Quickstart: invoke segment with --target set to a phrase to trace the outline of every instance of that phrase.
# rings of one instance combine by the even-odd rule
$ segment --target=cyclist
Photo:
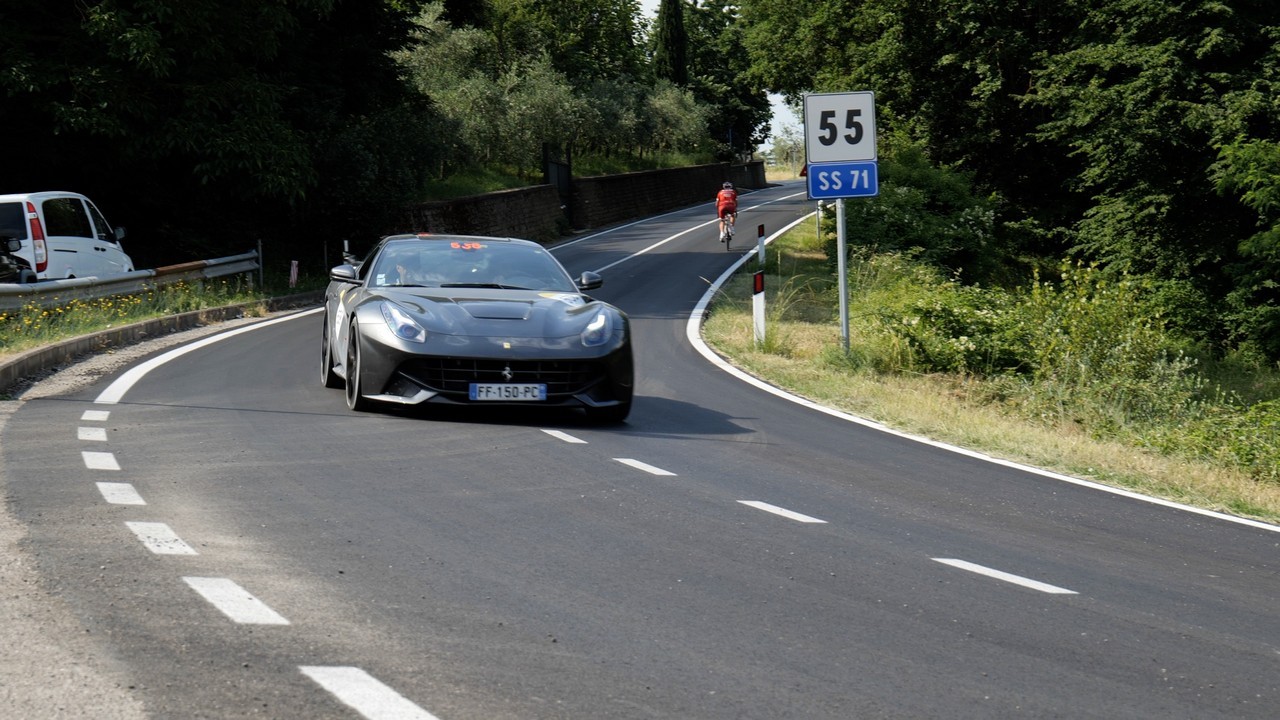
[[[725,181],[716,197],[716,207],[720,230],[720,241],[724,242],[732,235],[737,213],[737,194],[732,183]]]

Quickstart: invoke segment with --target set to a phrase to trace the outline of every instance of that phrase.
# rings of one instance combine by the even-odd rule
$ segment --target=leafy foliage
[[[0,121],[11,138],[0,192],[56,188],[79,190],[95,198],[112,220],[130,228],[129,251],[142,267],[244,251],[262,239],[273,256],[328,258],[339,239],[367,237],[399,228],[405,205],[463,185],[454,174],[539,180],[545,145],[567,153],[648,159],[668,149],[705,163],[716,149],[708,123],[723,118],[710,96],[654,81],[637,0],[485,0],[473,3],[409,0],[90,0],[70,9],[38,0],[11,0],[0,8]],[[746,148],[764,120],[757,116],[736,132]]]
[[[989,282],[1002,270],[1001,249],[995,243],[994,208],[989,199],[974,197],[968,176],[963,173],[931,165],[918,147],[906,147],[882,164],[879,195],[845,202],[846,232],[850,243],[889,252],[910,252],[919,259],[974,282]],[[837,260],[833,230],[826,251],[831,263]],[[835,218],[828,218],[828,230],[834,229]]]
[[[392,55],[420,93],[431,100],[458,129],[458,162],[473,160],[513,168],[528,179],[540,174],[543,148],[548,145],[577,154],[647,153],[656,150],[694,151],[707,146],[707,126],[711,111],[688,91],[663,80],[646,86],[637,80],[630,60],[618,65],[615,73],[580,73],[571,61],[540,48],[576,46],[573,38],[549,39],[548,32],[573,32],[549,22],[561,12],[534,2],[492,3],[485,28],[456,27],[447,21],[442,4],[429,3],[415,19],[410,42]],[[611,4],[598,15],[612,23],[615,46],[626,55],[633,51],[630,26],[616,17],[618,9]]]
[[[883,147],[918,145],[932,164],[968,174],[977,196],[990,196],[994,215],[992,244],[1011,268],[1071,254],[1094,261],[1106,273],[1140,275],[1179,291],[1187,317],[1174,320],[1221,354],[1246,345],[1280,360],[1280,309],[1277,216],[1279,149],[1280,5],[1199,0],[1172,4],[1153,0],[1037,0],[1012,6],[987,0],[943,0],[932,4],[901,0],[743,0],[742,11],[753,76],[794,98],[808,91],[874,90]]]
[[[771,105],[763,86],[751,79],[749,58],[741,25],[738,20],[737,3],[720,0],[704,0],[699,4],[686,5],[686,25],[689,41],[689,85],[696,98],[709,108],[708,128],[719,159],[730,160],[749,155],[768,136]]]
[[[653,70],[657,77],[679,86],[688,84],[688,36],[684,27],[684,0],[661,0],[657,18],[657,29],[653,37]]]

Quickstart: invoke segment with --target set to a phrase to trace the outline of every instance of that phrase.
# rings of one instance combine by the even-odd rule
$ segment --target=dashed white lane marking
[[[87,468],[93,470],[104,470],[119,471],[120,467],[113,454],[108,452],[82,451],[82,457]]]
[[[654,475],[665,476],[675,476],[675,473],[662,469],[634,459],[626,458],[612,458],[616,461],[643,471]]]
[[[109,418],[110,412],[108,411],[94,410],[87,410],[82,415],[80,419],[86,422],[104,422]]]
[[[935,561],[958,568],[1050,594],[1079,594],[1074,591],[1038,581],[1004,572],[961,560],[944,558],[933,558]]]
[[[288,625],[288,621],[254,596],[229,579],[223,578],[195,577],[183,577],[184,581],[205,599],[233,621],[243,624]]]
[[[587,444],[587,441],[581,439],[561,431],[548,429],[543,429],[543,432],[551,436],[566,442],[574,444]]]
[[[739,503],[749,506],[803,523],[813,523],[826,524],[827,521],[805,515],[763,502],[740,500]]]
[[[136,505],[145,505],[146,503],[131,484],[125,483],[97,482],[97,487],[106,501],[113,504]]]
[[[374,678],[362,669],[348,666],[300,666],[299,670],[343,702],[370,720],[439,720],[435,716],[405,698],[388,686]]]
[[[186,543],[167,525],[163,523],[147,522],[125,522],[129,528],[148,549],[157,554],[194,555],[198,553]]]
[[[82,441],[107,442],[107,436],[105,428],[97,427],[82,427],[77,428],[77,438]]]

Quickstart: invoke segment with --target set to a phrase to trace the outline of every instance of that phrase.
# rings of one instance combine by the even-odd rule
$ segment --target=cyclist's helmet
[[[722,187],[725,189],[732,189],[734,185],[730,182],[727,181],[723,183]]]

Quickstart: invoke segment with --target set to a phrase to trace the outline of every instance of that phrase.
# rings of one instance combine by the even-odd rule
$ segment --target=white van
[[[0,252],[14,245],[8,239],[18,240],[21,244],[9,253],[27,268],[22,274],[22,282],[95,276],[104,277],[130,272],[135,269],[132,260],[122,249],[119,241],[126,235],[123,228],[112,229],[101,213],[87,197],[73,192],[48,191],[31,193],[0,195]]]

